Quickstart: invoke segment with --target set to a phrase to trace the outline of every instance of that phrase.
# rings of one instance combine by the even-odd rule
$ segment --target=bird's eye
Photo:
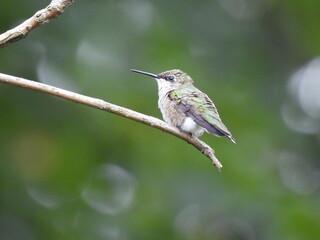
[[[172,81],[174,80],[174,76],[169,76],[167,79],[167,80]]]

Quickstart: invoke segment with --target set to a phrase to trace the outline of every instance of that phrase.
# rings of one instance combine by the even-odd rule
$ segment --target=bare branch
[[[45,93],[85,105],[106,111],[150,126],[156,128],[173,135],[183,140],[192,145],[200,151],[211,160],[212,164],[216,166],[219,170],[223,167],[219,160],[215,157],[213,149],[205,143],[197,138],[190,137],[188,134],[184,133],[177,129],[154,117],[139,113],[135,111],[119,106],[109,103],[100,99],[90,97],[69,91],[38,82],[28,80],[21,78],[0,73],[0,81],[5,83],[22,87]]]
[[[74,1],[72,0],[52,0],[50,4],[44,9],[40,10],[37,12],[30,18],[26,20],[15,28],[11,29],[0,35],[0,48],[24,38],[25,37],[34,29],[38,27],[43,24],[48,23],[50,19],[55,18],[61,14],[65,9],[67,7]]]

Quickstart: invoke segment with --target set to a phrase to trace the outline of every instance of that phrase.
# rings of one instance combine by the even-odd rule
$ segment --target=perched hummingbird
[[[158,106],[162,114],[164,120],[169,124],[176,127],[182,131],[189,133],[193,136],[198,137],[202,135],[204,131],[219,136],[226,136],[235,144],[235,140],[227,128],[222,122],[215,106],[211,99],[205,94],[195,87],[194,88],[192,78],[187,74],[177,69],[169,70],[158,74],[154,74],[138,70],[132,69],[130,71],[150,76],[155,78],[158,84],[158,96],[159,94]]]

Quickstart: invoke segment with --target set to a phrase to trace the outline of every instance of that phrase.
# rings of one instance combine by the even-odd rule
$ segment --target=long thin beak
[[[138,70],[132,69],[129,70],[136,73],[138,73],[153,77],[154,78],[159,78],[159,76],[155,74],[150,73]]]

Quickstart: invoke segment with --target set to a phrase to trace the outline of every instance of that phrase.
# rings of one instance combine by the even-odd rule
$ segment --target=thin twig
[[[119,106],[109,103],[100,99],[94,98],[69,91],[41,83],[21,78],[0,73],[0,81],[5,83],[22,87],[45,93],[85,105],[106,111],[150,126],[156,128],[173,135],[183,140],[192,145],[200,151],[211,160],[212,164],[216,166],[219,170],[223,167],[219,160],[215,157],[213,149],[205,143],[197,138],[190,137],[188,134],[184,133],[179,130],[156,118]]]
[[[34,29],[38,27],[43,24],[48,23],[50,19],[55,18],[61,14],[65,9],[67,7],[74,1],[72,0],[52,0],[50,4],[45,8],[36,12],[33,16],[14,28],[9,30],[4,33],[0,35],[0,48],[24,38],[25,37]]]

